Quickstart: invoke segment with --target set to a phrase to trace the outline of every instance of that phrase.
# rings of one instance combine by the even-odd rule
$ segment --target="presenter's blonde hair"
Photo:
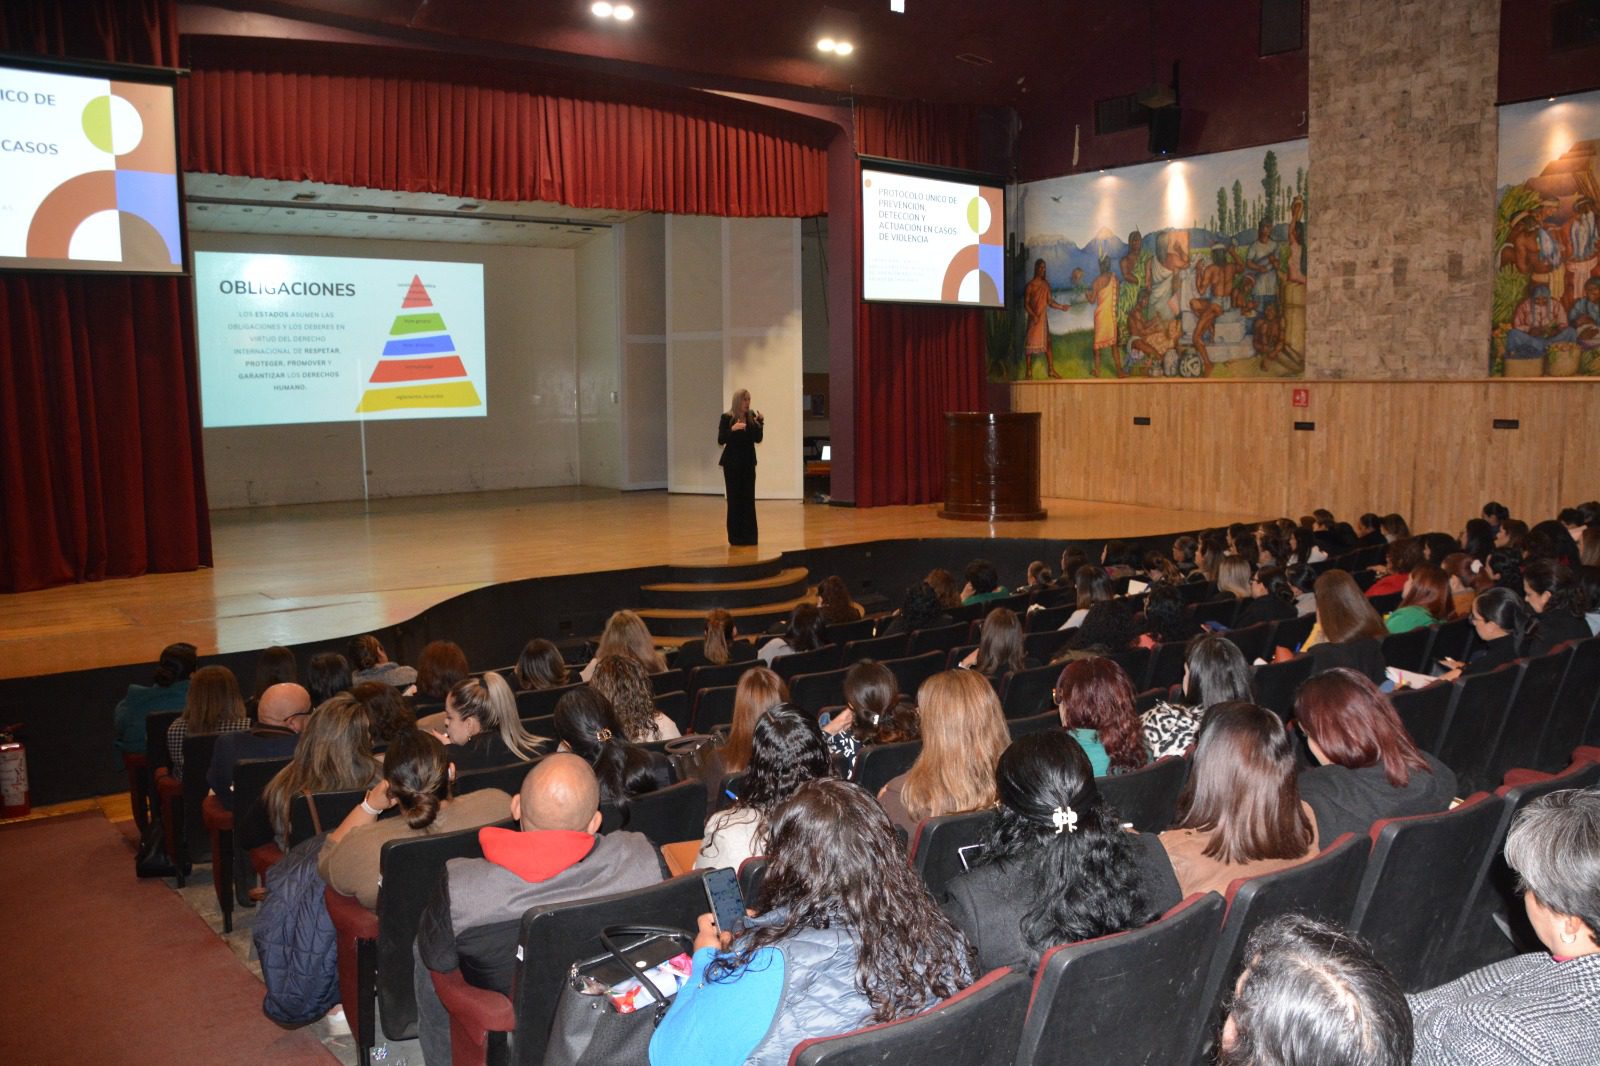
[[[750,392],[746,389],[741,388],[734,391],[730,402],[730,407],[727,413],[731,418],[736,420],[741,413],[740,404],[741,396],[747,409],[750,399]]]

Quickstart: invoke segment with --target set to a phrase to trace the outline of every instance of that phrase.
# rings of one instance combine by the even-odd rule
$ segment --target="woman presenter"
[[[735,546],[752,546],[758,543],[758,534],[755,501],[756,445],[762,441],[764,420],[760,411],[751,411],[749,390],[739,389],[733,395],[729,411],[720,416],[718,442],[723,448],[719,464],[723,467],[727,505],[727,532],[729,544]]]

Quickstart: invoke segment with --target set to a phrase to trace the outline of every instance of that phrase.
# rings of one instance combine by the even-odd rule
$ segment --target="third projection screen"
[[[482,416],[487,414],[482,264],[262,254],[195,252],[195,274],[204,426],[211,427]]]
[[[871,301],[915,302],[990,307],[1004,307],[1005,278],[1004,190],[997,186],[870,169],[862,169],[863,243],[862,282],[864,299]]]

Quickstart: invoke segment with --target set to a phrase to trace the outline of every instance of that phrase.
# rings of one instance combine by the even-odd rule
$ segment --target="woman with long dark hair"
[[[451,688],[470,673],[465,652],[455,642],[439,640],[425,645],[417,659],[416,702],[425,705],[434,705],[432,709],[440,709]]]
[[[519,691],[531,692],[566,686],[572,682],[572,677],[562,654],[555,644],[545,638],[533,638],[525,644],[514,670],[514,677]]]
[[[831,575],[818,584],[817,591],[817,605],[824,625],[836,625],[855,621],[864,616],[863,608],[852,599],[848,588],[843,579],[836,575]]]
[[[1289,868],[1317,854],[1318,828],[1311,808],[1301,800],[1297,782],[1295,745],[1281,719],[1268,709],[1243,701],[1224,703],[1211,708],[1197,740],[1193,767],[1179,802],[1177,826],[1159,835],[1184,895],[1208,891],[1224,892],[1232,880]]]
[[[976,949],[981,972],[1004,966],[1035,968],[1042,954],[1055,945],[1112,934],[1143,924],[1179,901],[1178,886],[1155,838],[1123,832],[1118,814],[1100,797],[1087,756],[1073,738],[1057,730],[1019,737],[1003,754],[996,768],[999,803],[994,824],[974,869],[951,880],[942,905]]]
[[[450,760],[442,743],[432,735],[414,729],[393,739],[384,755],[383,776],[329,835],[318,857],[318,871],[331,889],[356,898],[369,910],[377,907],[381,850],[388,841],[478,827],[510,817],[510,795],[498,789],[481,789],[453,798]],[[379,821],[381,813],[397,807],[397,816]]]
[[[954,619],[947,611],[945,605],[938,592],[925,581],[909,587],[906,591],[900,607],[880,631],[879,636],[908,634],[917,630],[935,628],[954,624]]]
[[[973,979],[970,950],[960,932],[943,915],[903,856],[885,812],[860,787],[831,778],[808,782],[769,816],[770,861],[759,897],[751,902],[757,914],[742,933],[718,929],[709,913],[700,917],[692,972],[650,1040],[652,1066],[783,1066],[802,1039],[845,1033],[868,1024],[890,1022],[919,1012],[965,988]]]
[[[590,685],[606,697],[629,740],[638,743],[676,739],[682,734],[676,724],[656,708],[652,684],[648,675],[637,660],[623,656],[608,656],[595,661]]]
[[[1175,585],[1157,585],[1151,588],[1146,599],[1143,620],[1138,641],[1139,645],[1153,647],[1158,644],[1187,641],[1199,633],[1201,628],[1189,613],[1180,591]]]
[[[1516,592],[1496,586],[1480,594],[1473,603],[1470,614],[1477,640],[1477,646],[1466,663],[1446,658],[1438,660],[1448,669],[1439,676],[1449,680],[1462,676],[1489,672],[1520,657],[1528,644],[1535,617]]]
[[[1310,678],[1296,696],[1295,719],[1305,736],[1316,767],[1299,772],[1298,782],[1302,799],[1311,806],[1321,838],[1331,841],[1348,831],[1365,836],[1372,823],[1380,819],[1447,810],[1456,792],[1456,776],[1448,767],[1416,746],[1387,698],[1366,677],[1341,667]]]
[[[1545,558],[1531,560],[1523,569],[1524,598],[1527,605],[1538,617],[1525,653],[1529,658],[1547,654],[1564,642],[1588,639],[1591,634],[1585,616],[1589,606],[1584,589],[1570,566],[1552,559]]]
[[[313,706],[319,706],[340,692],[348,692],[353,682],[353,675],[348,661],[343,655],[333,652],[324,652],[313,655],[309,660],[305,674],[304,683],[310,695]]]
[[[602,803],[625,806],[627,799],[670,786],[675,778],[670,760],[663,754],[645,750],[628,741],[606,698],[592,687],[577,687],[561,696],[555,707],[552,727],[561,749],[576,753],[591,765],[599,782]]]
[[[1079,567],[1072,578],[1075,597],[1075,611],[1060,625],[1059,630],[1075,630],[1082,625],[1094,605],[1113,599],[1115,586],[1106,570],[1099,566],[1090,564]]]
[[[1192,744],[1208,709],[1223,702],[1253,700],[1253,678],[1251,667],[1235,643],[1221,636],[1205,634],[1195,637],[1187,647],[1181,690],[1183,702],[1175,703],[1163,700],[1141,716],[1143,738],[1151,759],[1184,754]]]
[[[822,726],[830,752],[844,761],[846,778],[853,780],[861,746],[870,743],[885,743],[886,727],[889,735],[897,735],[894,720],[898,717],[903,719],[908,711],[914,725],[916,712],[914,707],[906,708],[894,672],[880,663],[869,659],[857,662],[847,670],[843,685],[845,705]]]
[[[1295,602],[1298,595],[1289,581],[1283,568],[1276,566],[1263,566],[1252,578],[1249,586],[1252,597],[1241,606],[1234,620],[1233,629],[1240,629],[1262,622],[1287,620],[1299,617]]]
[[[1382,654],[1381,641],[1388,633],[1381,618],[1348,573],[1342,570],[1329,570],[1316,579],[1314,588],[1317,611],[1317,621],[1303,648],[1314,660],[1313,673],[1340,666],[1356,669],[1380,685],[1386,680],[1386,664]]]
[[[824,627],[819,610],[814,603],[800,603],[792,608],[784,632],[761,646],[758,656],[766,666],[770,666],[775,659],[785,655],[816,650],[825,644]]]
[[[781,706],[765,712],[756,723],[749,766],[733,805],[709,817],[695,864],[695,869],[738,868],[747,858],[767,853],[767,820],[778,805],[789,798],[805,782],[831,775],[831,757],[819,727],[812,717],[792,706]]]
[[[1110,658],[1097,657],[1070,662],[1061,672],[1055,689],[1055,699],[1063,728],[1083,747],[1097,776],[1130,771],[1145,766],[1149,759],[1144,747],[1140,720],[1135,710],[1133,686],[1124,669]]]
[[[979,645],[961,661],[960,666],[971,669],[993,680],[1009,673],[1040,665],[1025,654],[1023,638],[1023,626],[1016,613],[1009,608],[997,607],[988,612],[981,626]]]

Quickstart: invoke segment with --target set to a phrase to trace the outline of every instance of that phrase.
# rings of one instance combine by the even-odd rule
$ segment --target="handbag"
[[[677,990],[667,993],[646,973],[667,940],[665,958],[693,951],[693,939],[686,931],[665,926],[606,926],[599,938],[606,954],[573,963],[561,991],[543,1061],[548,1066],[598,1066],[602,1064],[647,1062],[649,1042]],[[609,991],[629,975],[637,978],[654,999],[651,1007],[622,1013],[613,1005]],[[614,938],[633,938],[631,943],[620,945]],[[654,955],[645,953],[654,944]]]
[[[158,805],[154,805],[142,831],[136,855],[136,874],[138,878],[168,877],[177,875],[177,869],[167,856],[165,849],[164,830]]]
[[[706,780],[716,761],[716,754],[723,745],[722,737],[695,734],[670,740],[665,743],[665,753],[672,763],[678,780],[683,781],[693,779]]]

